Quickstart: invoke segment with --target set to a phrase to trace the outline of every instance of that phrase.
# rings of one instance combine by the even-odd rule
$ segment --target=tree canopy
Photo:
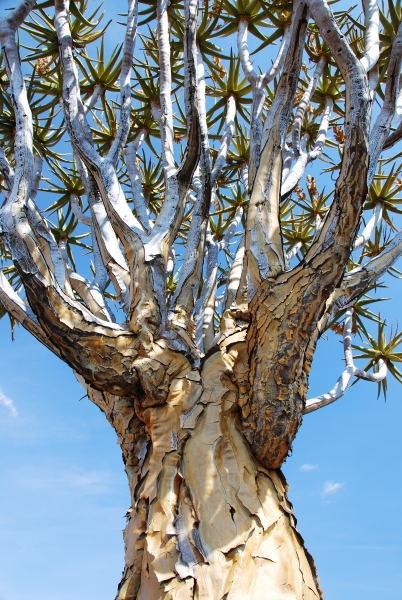
[[[365,2],[361,13],[357,7],[330,11],[322,2],[309,3],[312,19],[292,41],[292,3],[246,2],[206,2],[197,10],[196,3],[130,3],[125,39],[112,50],[105,40],[110,24],[100,8],[83,1],[72,3],[66,22],[67,4],[56,2],[56,20],[52,1],[24,3],[2,23],[1,117],[2,237],[1,305],[14,322],[22,320],[37,335],[33,318],[21,295],[24,281],[13,258],[14,246],[20,259],[25,244],[34,270],[59,285],[73,302],[77,302],[98,319],[111,323],[134,323],[138,291],[157,299],[158,308],[148,305],[149,319],[163,329],[173,313],[177,328],[194,327],[194,354],[203,355],[214,345],[225,312],[246,285],[251,297],[263,278],[282,269],[290,270],[322,252],[326,245],[324,221],[334,223],[335,215],[326,219],[342,186],[333,184],[350,151],[351,120],[362,119],[358,126],[370,137],[368,187],[353,245],[341,283],[319,332],[329,327],[341,332],[348,309],[347,329],[358,335],[359,356],[366,358],[366,367],[401,378],[398,370],[400,333],[387,331],[376,309],[379,298],[373,294],[384,271],[399,275],[392,264],[400,251],[400,236],[397,232],[401,198],[400,155],[395,146],[401,135],[400,61],[401,3]],[[260,212],[255,182],[262,150],[268,138],[272,162],[275,145],[280,146],[281,169],[264,186],[282,186],[273,206]],[[12,215],[17,181],[28,178],[30,187],[26,226],[21,241],[14,245],[16,222]],[[144,271],[143,264],[151,265],[153,276],[133,285],[132,270]],[[357,98],[361,105],[363,72],[369,74],[363,115],[357,116]],[[95,173],[108,169],[102,201]],[[348,357],[348,377],[363,375]],[[21,42],[19,58],[13,33],[18,30]],[[242,269],[244,248],[248,257],[247,273]],[[386,391],[386,379],[381,378],[382,391]],[[331,23],[324,34],[322,22]],[[40,248],[38,258],[30,245]],[[371,324],[378,323],[378,333],[374,333]],[[343,380],[336,393],[344,390]]]

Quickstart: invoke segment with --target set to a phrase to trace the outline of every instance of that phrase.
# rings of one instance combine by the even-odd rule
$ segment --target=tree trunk
[[[286,484],[280,470],[268,470],[255,460],[242,433],[238,413],[239,381],[242,368],[239,358],[243,344],[233,344],[208,356],[199,371],[183,366],[171,380],[166,403],[159,404],[148,397],[133,401],[90,389],[88,394],[102,409],[118,433],[130,486],[132,503],[125,532],[125,567],[116,600],[187,600],[192,599],[217,600],[316,600],[321,598],[313,562],[296,530],[292,507],[286,497]]]

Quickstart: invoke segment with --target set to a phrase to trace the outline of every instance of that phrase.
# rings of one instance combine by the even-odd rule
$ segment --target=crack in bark
[[[265,589],[264,574],[266,568],[276,568],[280,581],[286,584],[287,561],[296,559],[294,546],[302,543],[295,532],[293,514],[285,496],[284,482],[276,472],[268,471],[254,461],[241,433],[237,412],[238,386],[236,382],[244,377],[244,370],[239,366],[245,342],[237,342],[210,356],[203,364],[201,372],[192,371],[186,362],[167,359],[164,367],[172,373],[165,403],[146,407],[142,398],[125,399],[92,389],[87,392],[105,413],[118,433],[124,456],[132,494],[132,502],[125,531],[126,565],[117,596],[118,600],[143,600],[145,581],[148,588],[147,599],[172,598],[173,590],[180,590],[184,598],[200,597],[216,600],[239,590],[244,590],[243,598],[250,592]],[[305,566],[309,574],[297,584],[309,600],[320,598],[319,592],[310,590],[309,581],[315,581],[315,573],[306,557]],[[274,550],[280,544],[274,541],[277,535],[286,540],[288,550],[284,555]],[[186,430],[182,428],[184,413],[187,424]],[[248,569],[251,579],[243,578]],[[300,544],[300,552],[303,557],[305,552]]]

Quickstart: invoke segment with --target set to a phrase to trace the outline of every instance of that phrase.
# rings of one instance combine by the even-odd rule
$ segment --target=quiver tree
[[[100,11],[80,1],[24,0],[1,21],[0,123],[2,196],[0,218],[1,247],[0,298],[1,309],[72,367],[91,400],[101,409],[117,433],[128,478],[132,502],[125,531],[125,565],[117,599],[320,599],[314,564],[297,532],[280,470],[304,415],[337,399],[357,377],[375,381],[385,392],[387,373],[402,379],[397,369],[399,334],[387,338],[385,323],[372,310],[374,287],[401,254],[402,240],[397,230],[401,185],[396,144],[402,136],[401,56],[402,44],[401,7],[399,1],[380,10],[375,1],[363,1],[362,12],[334,12],[321,0],[268,3],[262,0],[230,2],[128,2],[123,43],[111,51]],[[309,372],[317,340],[330,327],[344,336],[345,370],[329,393],[307,400]],[[360,336],[360,357],[369,361],[363,369],[355,366],[352,341]],[[370,322],[379,328],[378,340],[371,331]]]

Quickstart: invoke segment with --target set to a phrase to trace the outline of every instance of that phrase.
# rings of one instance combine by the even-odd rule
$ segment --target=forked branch
[[[245,272],[249,297],[253,297],[261,282],[285,269],[285,262],[279,220],[279,210],[282,169],[282,149],[286,134],[288,120],[300,70],[306,27],[307,8],[305,2],[295,2],[289,45],[287,51],[283,72],[271,107],[266,118],[261,144],[261,154],[258,168],[253,182],[247,218],[245,244],[246,251]]]

